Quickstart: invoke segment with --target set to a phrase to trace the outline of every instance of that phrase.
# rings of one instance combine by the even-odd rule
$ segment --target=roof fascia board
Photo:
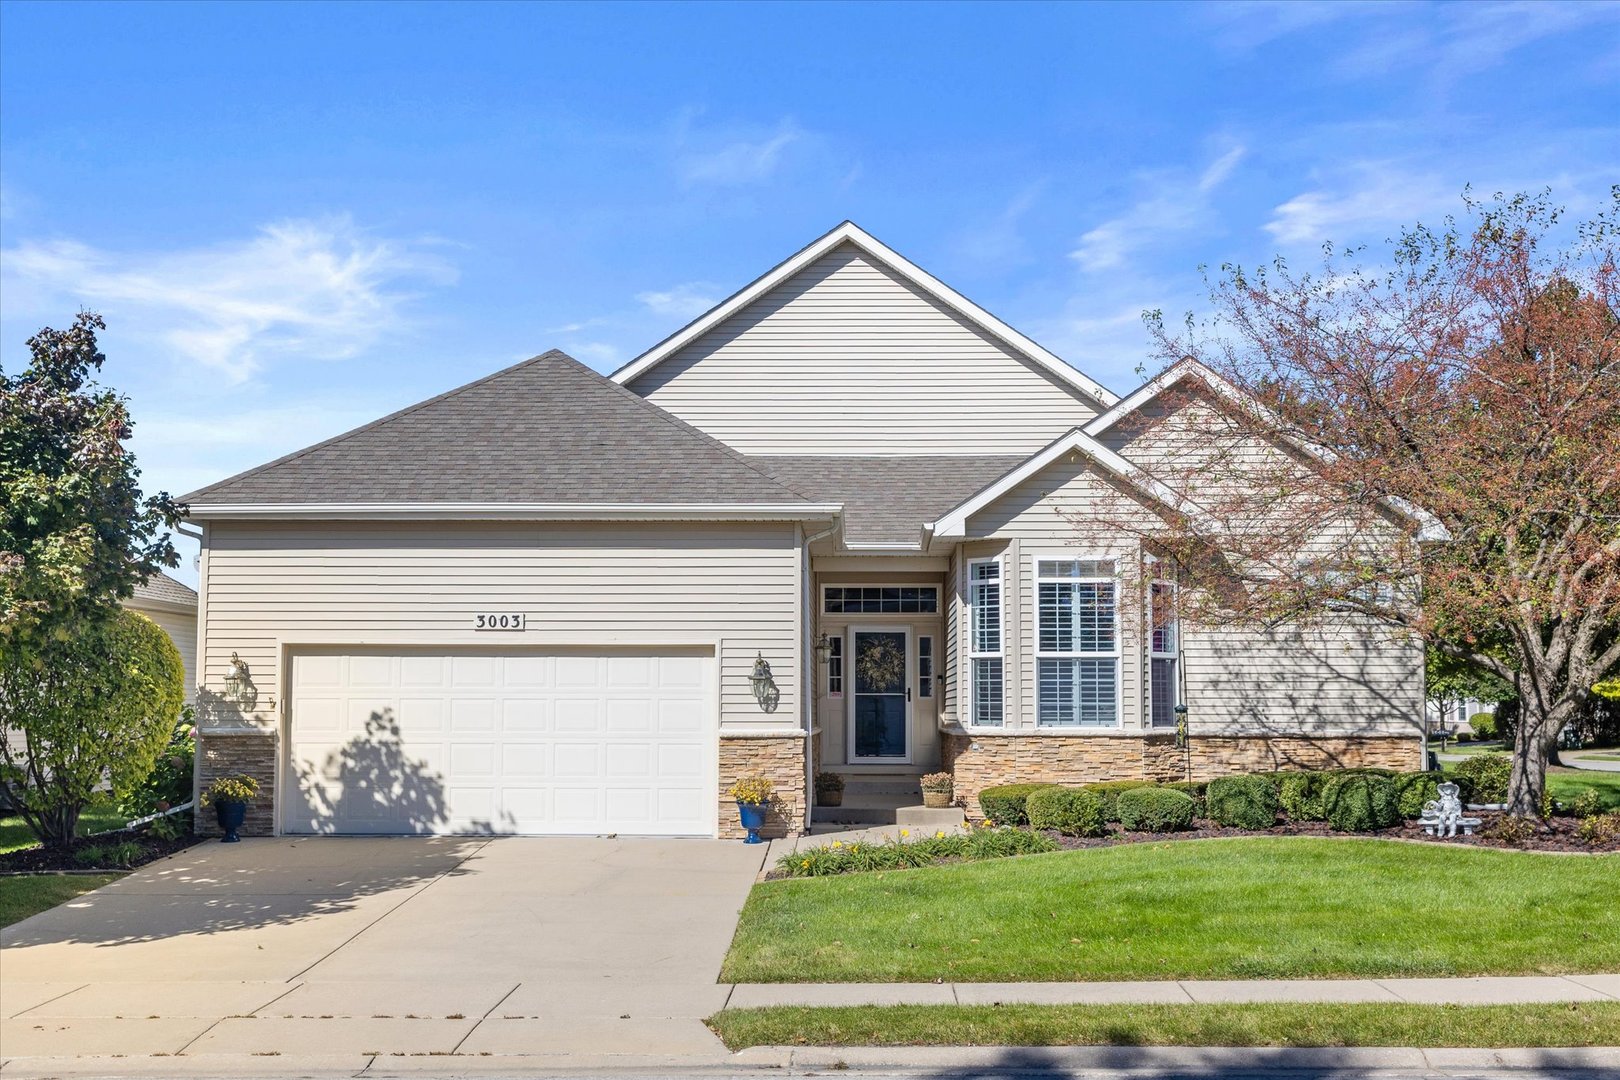
[[[152,610],[170,613],[196,615],[199,606],[195,600],[189,603],[177,601],[163,600],[134,596],[120,600],[120,605],[133,610]]]
[[[344,503],[336,504],[288,503],[284,504],[201,504],[190,507],[190,518],[210,520],[352,520],[651,521],[703,520],[718,521],[759,520],[799,521],[836,519],[842,512],[842,504],[602,504]]]
[[[1089,399],[1107,408],[1115,404],[1118,396],[1083,375],[1060,358],[948,286],[853,223],[847,220],[611,375],[615,383],[628,384],[842,243],[852,243],[996,338],[1033,361]]]

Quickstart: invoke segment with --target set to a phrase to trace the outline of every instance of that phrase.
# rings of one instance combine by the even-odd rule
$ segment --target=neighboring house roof
[[[628,384],[840,245],[850,243],[975,326],[1045,370],[1103,409],[1116,402],[1115,395],[1022,333],[975,304],[850,221],[845,221],[612,374],[619,384]]]
[[[1106,474],[1166,507],[1184,513],[1197,515],[1203,512],[1162,484],[1146,476],[1138,468],[1079,428],[1075,428],[989,483],[931,523],[933,535],[942,539],[963,538],[966,534],[967,521],[973,515],[985,509],[1029,478],[1071,453],[1079,453]]]
[[[650,507],[689,507],[716,512],[738,505],[794,512],[825,511],[739,453],[560,352],[555,350],[182,497],[197,517],[246,515],[262,507],[306,510],[311,516],[380,517],[428,509],[450,516],[506,516],[508,508],[528,508],[535,516],[566,515],[570,507],[616,508],[631,516]]]
[[[925,456],[757,456],[750,459],[796,489],[816,499],[844,505],[843,539],[846,546],[857,548],[867,546],[917,547],[921,543],[924,526],[977,490],[1025,460],[1019,456],[985,456],[929,455]]]
[[[132,596],[126,601],[127,605],[136,608],[149,605],[195,610],[198,605],[198,594],[183,583],[159,571],[154,573],[145,583],[136,585]]]

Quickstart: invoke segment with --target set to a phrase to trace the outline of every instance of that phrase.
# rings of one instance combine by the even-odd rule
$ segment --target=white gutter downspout
[[[809,834],[815,798],[815,757],[812,742],[814,735],[813,708],[818,675],[814,640],[808,642],[809,672],[802,688],[804,703],[804,728],[806,736],[806,812],[804,831]],[[806,537],[803,542],[806,572],[807,601],[810,605],[812,636],[819,625],[819,607],[815,603],[814,578],[810,548],[812,544],[831,535],[840,528],[841,520],[837,518],[825,530]]]

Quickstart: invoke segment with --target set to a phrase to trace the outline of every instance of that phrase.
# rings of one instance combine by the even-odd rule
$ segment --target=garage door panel
[[[344,655],[322,652],[293,656],[284,827],[289,832],[660,834],[705,836],[713,831],[716,741],[711,657],[699,655],[531,653],[445,654],[376,650]]]

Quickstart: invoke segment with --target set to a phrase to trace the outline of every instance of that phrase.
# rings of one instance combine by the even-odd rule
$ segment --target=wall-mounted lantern
[[[780,692],[774,681],[770,666],[760,653],[756,657],[750,677],[754,697],[763,711],[769,713],[774,712],[779,701]]]
[[[251,710],[257,702],[257,690],[252,681],[248,667],[234,650],[230,657],[229,665],[224,679],[225,691],[224,698],[229,702],[241,708]]]
[[[831,640],[824,631],[819,636],[812,647],[817,660],[820,664],[827,664],[831,651]]]

